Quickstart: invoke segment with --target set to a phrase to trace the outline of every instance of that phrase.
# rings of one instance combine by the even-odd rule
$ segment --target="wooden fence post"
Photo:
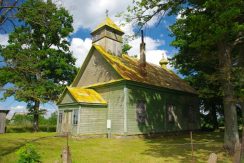
[[[190,135],[191,143],[191,148],[192,154],[191,152],[192,156],[192,163],[195,163],[194,154],[194,148],[193,144],[192,131],[190,131]]]
[[[209,156],[208,163],[217,163],[217,155],[215,153],[211,153]]]
[[[62,163],[72,163],[71,155],[68,142],[68,136],[69,136],[67,131],[66,136],[66,147],[64,147],[61,155],[62,159]]]

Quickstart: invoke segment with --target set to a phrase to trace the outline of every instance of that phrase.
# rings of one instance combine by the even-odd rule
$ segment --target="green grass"
[[[129,163],[140,162],[151,163],[164,162],[175,163],[173,162],[186,163],[191,161],[191,148],[189,144],[182,144],[190,142],[189,135],[184,134],[180,136],[167,136],[163,137],[146,139],[147,138],[125,138],[121,139],[91,138],[73,138],[69,140],[69,142],[71,149],[72,159],[74,163],[83,162],[92,162],[90,163],[98,162],[105,163],[124,162]],[[17,158],[15,151],[28,142],[32,142],[36,147],[42,158],[42,162],[51,163],[60,160],[60,155],[63,148],[66,144],[66,139],[63,137],[55,137],[56,133],[9,133],[0,135],[0,162],[7,163],[16,162]],[[193,133],[194,143],[206,143],[204,144],[198,144],[194,145],[194,155],[197,162],[207,162],[209,153],[215,152],[218,156],[218,163],[232,162],[231,160],[225,153],[222,147],[223,133]]]

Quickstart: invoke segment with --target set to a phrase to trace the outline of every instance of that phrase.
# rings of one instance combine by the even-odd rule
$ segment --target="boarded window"
[[[59,123],[61,124],[62,123],[63,113],[59,113]]]
[[[191,104],[188,109],[189,109],[188,112],[188,122],[191,123],[195,123],[196,122],[194,114],[194,108]]]
[[[73,124],[76,125],[78,124],[78,110],[77,109],[73,111]]]
[[[140,99],[137,103],[136,109],[137,121],[139,123],[146,123],[147,119],[146,110],[146,105],[145,101],[141,100]]]

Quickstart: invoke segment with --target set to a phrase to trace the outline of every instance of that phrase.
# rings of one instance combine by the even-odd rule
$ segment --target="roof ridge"
[[[135,81],[141,83],[145,83],[151,85],[158,86],[164,88],[186,92],[194,94],[197,94],[195,90],[188,83],[183,80],[176,74],[172,71],[168,69],[163,68],[152,63],[146,62],[147,64],[146,68],[147,74],[148,75],[144,76],[140,73],[140,68],[138,63],[138,59],[130,57],[131,56],[126,55],[122,55],[122,57],[115,56],[110,54],[104,50],[101,46],[97,45],[93,45],[93,46],[104,58],[112,67],[124,80]]]

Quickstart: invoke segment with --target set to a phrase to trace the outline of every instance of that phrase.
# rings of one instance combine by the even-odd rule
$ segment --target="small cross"
[[[106,8],[106,12],[104,13],[106,13],[106,17],[108,17],[108,12],[109,12]]]

